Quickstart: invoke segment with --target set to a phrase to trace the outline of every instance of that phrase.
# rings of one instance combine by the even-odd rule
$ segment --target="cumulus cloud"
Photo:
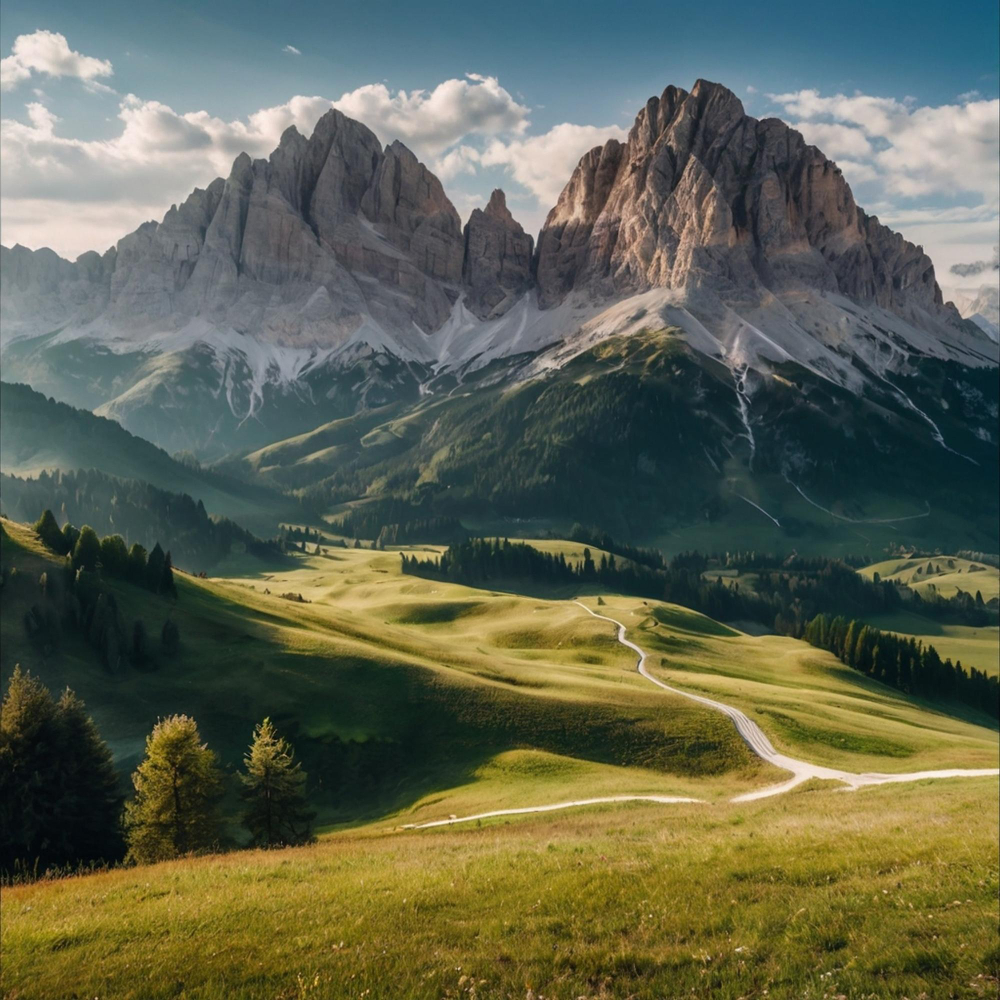
[[[244,151],[257,158],[270,154],[289,125],[309,136],[319,118],[333,106],[367,124],[385,144],[401,139],[446,182],[498,167],[526,191],[524,216],[538,219],[554,202],[581,155],[594,146],[625,135],[621,128],[560,124],[541,135],[529,136],[529,111],[493,77],[470,73],[461,79],[449,79],[428,90],[392,91],[382,83],[360,87],[335,98],[299,95],[280,105],[261,109],[242,119],[225,120],[204,110],[182,113],[161,102],[127,95],[119,103],[120,132],[107,140],[83,140],[64,134],[66,126],[39,101],[25,105],[25,121],[7,117],[0,122],[0,180],[4,229],[15,238],[53,246],[61,252],[75,254],[107,243],[108,229],[102,219],[129,220],[116,231],[119,236],[147,219],[160,217],[169,205],[183,200],[195,185],[203,187],[218,175],[227,176],[234,158]],[[49,239],[38,238],[47,227],[37,217],[49,218]]]
[[[544,206],[552,207],[583,154],[611,139],[623,140],[627,134],[626,130],[614,125],[604,127],[561,123],[543,134],[508,141],[494,140],[489,143],[479,159],[484,166],[502,166],[515,181],[533,193]]]
[[[365,123],[385,142],[400,140],[426,158],[436,157],[465,137],[524,133],[529,123],[529,109],[518,103],[496,78],[470,73],[463,79],[448,79],[431,90],[397,91],[393,93],[382,83],[363,86],[344,94],[332,104],[345,114]]]
[[[107,140],[80,140],[64,133],[67,127],[39,101],[26,104],[23,119],[5,118],[0,122],[0,181],[5,234],[14,238],[53,245],[58,251],[75,254],[107,240],[101,205],[117,220],[128,219],[130,225],[116,230],[119,236],[186,197],[194,186],[204,186],[215,177],[228,175],[233,159],[244,151],[255,157],[267,156],[290,125],[308,136],[321,116],[334,107],[370,126],[384,144],[399,138],[447,179],[476,172],[482,166],[480,145],[494,137],[515,138],[526,133],[529,112],[492,77],[469,73],[465,78],[448,80],[429,90],[391,92],[383,83],[357,88],[336,99],[299,95],[283,104],[258,110],[243,119],[225,120],[202,110],[182,114],[162,102],[126,95],[119,104],[120,132]],[[31,69],[18,60],[13,74],[39,70],[43,60],[31,57]],[[38,239],[45,223],[29,221],[39,215],[49,220],[50,238]],[[68,70],[70,65],[48,59],[46,72]],[[98,72],[85,62],[76,66],[78,73]],[[94,232],[93,242],[86,242],[86,232]]]
[[[65,36],[59,33],[46,30],[38,30],[30,34],[19,35],[15,38],[10,55],[0,60],[0,89],[9,90],[37,73],[55,77],[71,77],[79,79],[98,89],[111,90],[98,82],[96,78],[114,75],[111,61],[84,55],[71,49]]]
[[[974,194],[995,205],[1000,181],[1000,136],[997,128],[1000,100],[983,100],[970,92],[960,103],[937,106],[918,106],[911,98],[897,99],[862,94],[825,96],[811,89],[768,96],[797,120],[795,127],[832,157],[845,156],[870,164],[888,194],[906,198]]]

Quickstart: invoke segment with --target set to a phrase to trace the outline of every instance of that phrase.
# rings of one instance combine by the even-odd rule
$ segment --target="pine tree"
[[[123,799],[111,751],[100,735],[92,719],[86,713],[84,704],[71,690],[66,689],[58,702],[57,711],[62,730],[60,765],[62,793],[59,809],[60,826],[66,831],[65,856],[69,859],[87,862],[116,860],[122,856],[124,846],[121,824]]]
[[[108,575],[121,578],[125,576],[128,568],[128,551],[124,540],[120,535],[114,534],[102,539],[100,543],[100,560],[103,572]]]
[[[41,869],[51,866],[120,858],[122,846],[120,830],[121,798],[111,754],[79,699],[68,689],[57,704],[43,684],[17,666],[10,680],[0,715],[0,868],[10,873],[16,866]]]
[[[159,589],[159,592],[165,595],[176,597],[177,592],[174,580],[171,554],[168,550],[165,556]]]
[[[137,542],[130,547],[128,561],[127,578],[135,584],[142,585],[145,579],[147,562],[147,554],[145,548]]]
[[[101,551],[100,540],[93,528],[84,525],[81,529],[72,554],[72,563],[74,568],[92,572],[96,570],[100,557]]]
[[[174,858],[191,852],[212,849],[220,840],[222,829],[219,805],[222,795],[222,778],[215,753],[202,743],[195,720],[183,715],[176,715],[159,720],[146,742],[146,756],[132,777],[136,795],[126,806],[125,816],[129,859],[142,863]]]
[[[44,866],[52,860],[52,835],[58,824],[56,796],[52,794],[58,769],[56,755],[59,739],[54,700],[42,683],[17,665],[11,677],[0,713],[0,867],[10,873],[15,865]]]
[[[159,592],[163,582],[165,562],[165,553],[158,541],[149,553],[146,567],[145,586],[153,592]]]
[[[306,843],[312,839],[311,824],[316,814],[308,810],[305,795],[306,774],[301,769],[301,764],[293,761],[293,751],[287,741],[278,736],[269,718],[265,718],[255,729],[252,743],[245,757],[246,774],[241,776],[244,786],[243,795],[246,805],[243,822],[250,833],[253,845],[268,847]]]
[[[63,555],[70,550],[66,547],[66,540],[51,510],[45,509],[39,519],[33,527],[40,541],[56,554]]]
[[[67,521],[62,530],[64,540],[63,545],[62,552],[68,554],[72,552],[80,535],[80,531]]]

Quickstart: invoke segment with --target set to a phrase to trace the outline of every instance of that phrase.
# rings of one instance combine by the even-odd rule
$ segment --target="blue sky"
[[[466,2],[388,3],[129,2],[95,0],[84,5],[48,0],[5,0],[0,52],[4,56],[2,214],[4,243],[47,244],[71,256],[91,246],[99,249],[224,170],[242,141],[254,155],[266,155],[274,129],[293,121],[306,131],[324,102],[335,101],[374,128],[384,142],[399,136],[437,171],[463,216],[499,184],[528,228],[537,229],[575,158],[591,146],[627,128],[644,100],[671,82],[687,88],[700,76],[722,82],[738,93],[751,115],[784,117],[843,166],[859,200],[933,252],[943,284],[957,281],[940,272],[958,262],[989,256],[997,226],[998,6],[995,1],[962,3],[947,11],[939,4],[850,2],[822,8],[776,0],[767,4],[605,2],[472,4]]]

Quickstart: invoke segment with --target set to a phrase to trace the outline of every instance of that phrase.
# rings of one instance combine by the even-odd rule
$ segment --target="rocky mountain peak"
[[[721,303],[755,301],[806,290],[840,293],[903,314],[916,306],[949,321],[957,317],[944,315],[930,260],[922,251],[860,212],[838,166],[777,118],[759,121],[746,115],[739,99],[724,86],[699,79],[690,93],[670,86],[640,110],[625,145],[612,141],[584,155],[548,218],[539,239],[537,270],[540,303],[549,307],[575,292],[598,298],[631,294],[656,287],[712,293]]]
[[[502,316],[532,284],[531,270],[533,249],[533,240],[514,219],[507,206],[504,191],[495,188],[484,210],[474,209],[464,230],[464,253],[463,280],[466,291],[466,305],[473,314],[484,320]]]
[[[505,192],[498,188],[493,190],[486,206],[483,210],[483,214],[492,219],[523,232],[522,228],[514,219],[507,206]]]

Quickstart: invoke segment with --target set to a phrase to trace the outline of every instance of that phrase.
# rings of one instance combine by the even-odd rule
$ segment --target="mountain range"
[[[844,525],[908,523],[907,530],[948,531],[935,512],[962,517],[980,545],[995,537],[998,423],[997,344],[988,330],[944,302],[928,255],[858,207],[839,167],[779,119],[754,120],[726,87],[699,80],[690,92],[671,86],[645,103],[624,143],[612,140],[584,154],[535,240],[513,219],[500,190],[463,225],[437,178],[400,142],[385,147],[366,126],[330,109],[306,137],[290,127],[268,160],[237,156],[231,172],[99,254],[66,261],[48,250],[2,249],[3,377],[114,420],[169,451],[185,450],[332,505],[404,498],[415,507],[483,517],[599,517],[634,535],[663,517],[674,528],[754,507],[779,528],[796,520],[771,505],[801,502]]]

